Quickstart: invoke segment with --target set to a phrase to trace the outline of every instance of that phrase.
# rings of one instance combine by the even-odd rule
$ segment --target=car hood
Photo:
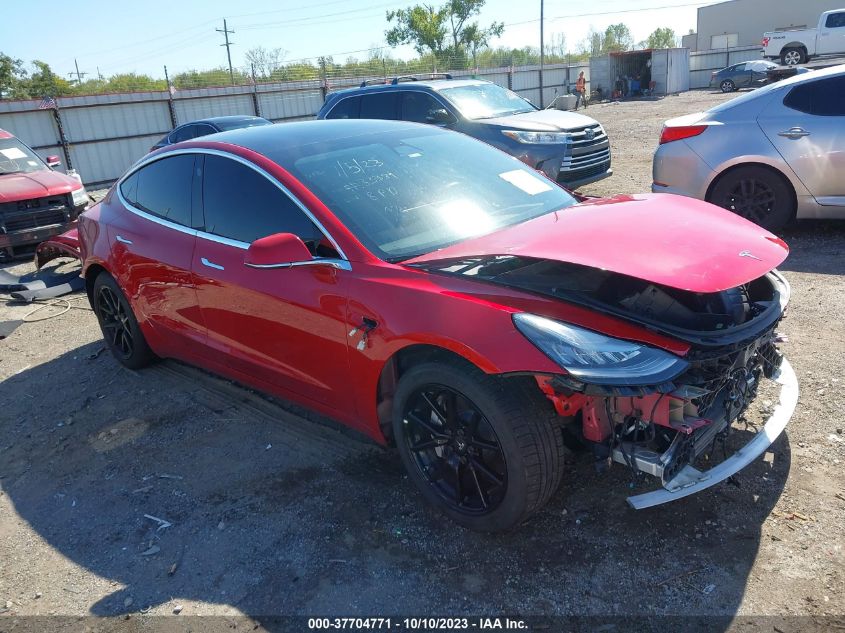
[[[581,128],[598,123],[594,119],[581,114],[553,109],[545,109],[536,111],[479,120],[483,123],[495,125],[505,128],[532,131],[564,131],[575,128]]]
[[[765,274],[780,264],[788,254],[788,247],[782,240],[764,229],[726,210],[696,199],[666,194],[651,194],[592,200],[438,250],[403,262],[413,264],[475,256],[512,255],[565,262],[607,270],[671,287],[694,292],[713,293],[744,284]]]
[[[0,176],[0,202],[11,202],[68,193],[83,186],[76,179],[61,173],[46,169],[32,172],[7,174]]]

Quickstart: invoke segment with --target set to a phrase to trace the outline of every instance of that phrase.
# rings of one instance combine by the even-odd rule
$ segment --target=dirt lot
[[[782,268],[794,288],[792,304],[781,330],[790,338],[784,349],[799,375],[802,395],[791,425],[766,456],[739,474],[739,487],[726,484],[665,506],[635,513],[623,501],[638,485],[621,466],[599,476],[586,458],[574,460],[558,494],[543,513],[512,534],[488,536],[463,531],[426,508],[403,474],[397,457],[318,421],[307,421],[252,393],[170,361],[137,373],[121,368],[103,349],[93,313],[75,308],[48,320],[25,324],[0,344],[0,612],[0,631],[13,615],[132,615],[133,621],[181,608],[182,617],[199,614],[561,614],[565,615],[738,614],[812,615],[845,614],[845,476],[845,397],[840,390],[845,382],[845,223],[806,223],[785,232],[793,253]],[[655,101],[591,106],[586,112],[605,124],[613,143],[615,176],[585,190],[595,194],[648,191],[652,156],[663,119],[706,108],[727,97],[696,91]],[[0,306],[0,320],[19,318],[31,307]],[[761,397],[752,411],[757,418],[769,404]]]

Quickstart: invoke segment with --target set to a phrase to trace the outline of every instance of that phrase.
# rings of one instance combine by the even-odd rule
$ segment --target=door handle
[[[810,132],[807,131],[800,127],[793,127],[789,129],[784,131],[778,132],[778,135],[792,139],[796,139],[810,135]]]
[[[201,259],[201,263],[205,266],[215,269],[220,270],[224,270],[224,266],[217,264],[213,262],[204,257],[202,258]]]
[[[116,235],[115,237],[116,241],[126,245],[132,245],[133,243],[131,240],[124,238],[120,235]]]

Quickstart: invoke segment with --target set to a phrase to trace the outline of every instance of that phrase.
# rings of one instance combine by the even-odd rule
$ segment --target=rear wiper
[[[6,175],[18,173],[22,173],[23,170],[19,170],[9,171],[0,170],[0,175]]]

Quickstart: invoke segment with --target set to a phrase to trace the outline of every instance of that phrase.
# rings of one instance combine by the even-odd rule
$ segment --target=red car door
[[[181,357],[189,356],[194,344],[205,341],[205,330],[197,303],[197,297],[191,269],[196,232],[192,227],[192,215],[198,215],[199,197],[194,195],[194,154],[180,154],[152,162],[142,167],[121,182],[118,195],[110,198],[109,205],[116,205],[118,200],[125,208],[123,212],[109,213],[108,231],[112,252],[112,267],[154,349],[161,355]]]
[[[206,352],[221,371],[239,373],[248,379],[308,398],[319,408],[345,412],[347,417],[352,407],[352,398],[344,386],[348,384],[347,329],[345,317],[349,262],[338,259],[318,228],[289,194],[267,175],[235,159],[209,154],[204,159],[202,190],[205,228],[198,233],[192,267],[197,285],[198,301],[207,330]],[[257,269],[244,265],[246,250],[252,241],[276,233],[293,233],[301,237],[317,255],[334,256],[336,267],[325,263],[285,268]]]

